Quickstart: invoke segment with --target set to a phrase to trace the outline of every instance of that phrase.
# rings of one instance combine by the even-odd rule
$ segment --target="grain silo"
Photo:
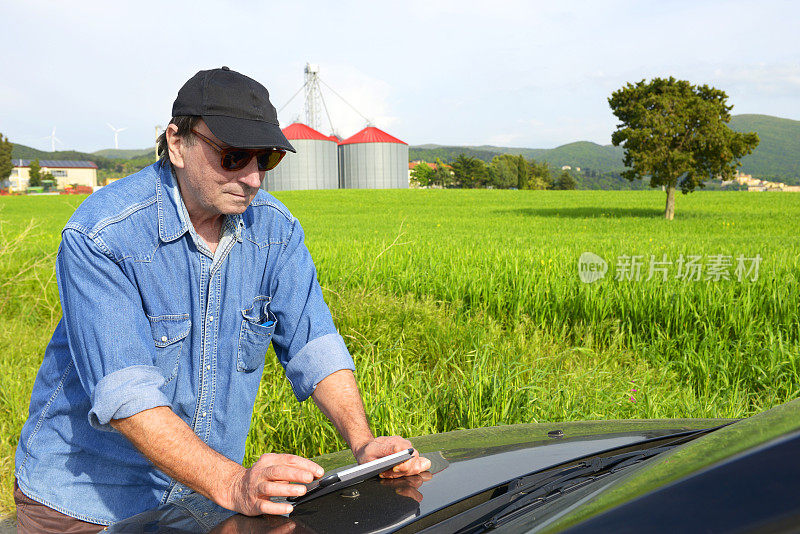
[[[339,184],[341,188],[383,189],[392,188],[408,188],[408,144],[374,127],[370,126],[339,143]]]
[[[267,172],[261,187],[269,191],[321,189],[337,189],[339,181],[337,163],[337,143],[330,138],[302,123],[294,123],[281,130],[296,150],[296,153],[287,152],[280,164],[274,169]]]

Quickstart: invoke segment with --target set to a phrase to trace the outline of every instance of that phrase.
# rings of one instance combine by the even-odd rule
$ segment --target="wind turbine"
[[[115,149],[118,149],[118,133],[127,129],[126,127],[120,128],[116,128],[112,125],[110,123],[106,123],[113,132],[114,130]]]
[[[56,130],[56,129],[55,125],[52,130],[52,132],[50,136],[43,137],[42,139],[49,139],[51,142],[51,152],[55,152],[55,143],[57,142],[63,144],[61,140],[57,138],[55,134]]]

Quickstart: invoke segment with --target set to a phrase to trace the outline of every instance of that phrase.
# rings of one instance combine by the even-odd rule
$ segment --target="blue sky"
[[[0,131],[14,142],[49,150],[48,136],[55,125],[60,149],[92,151],[113,146],[113,134],[106,124],[128,128],[119,134],[120,148],[143,148],[152,144],[155,124],[167,124],[177,89],[198,70],[227,65],[266,84],[277,107],[282,107],[302,84],[305,62],[318,63],[322,79],[381,128],[411,144],[497,145],[547,148],[581,139],[607,144],[616,122],[608,107],[607,96],[627,82],[670,75],[726,90],[734,113],[762,113],[800,120],[800,3],[785,1],[576,1],[542,2],[450,0],[291,2],[221,1],[162,2],[14,0],[0,4],[0,19],[5,22],[0,41]],[[341,135],[351,135],[365,125],[363,120],[323,87],[334,125]],[[299,96],[279,115],[283,126],[302,116],[302,101]]]

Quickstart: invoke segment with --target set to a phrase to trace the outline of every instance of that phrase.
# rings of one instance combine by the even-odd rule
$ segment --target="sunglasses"
[[[235,171],[245,168],[250,162],[253,157],[256,157],[258,170],[263,171],[271,170],[277,166],[285,155],[286,151],[275,148],[253,149],[248,149],[232,147],[222,147],[193,128],[191,131],[201,139],[217,151],[221,157],[220,163],[222,168],[229,171]]]

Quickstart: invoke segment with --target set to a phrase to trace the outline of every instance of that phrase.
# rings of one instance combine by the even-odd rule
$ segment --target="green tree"
[[[0,182],[4,181],[8,179],[13,169],[12,156],[13,144],[5,137],[0,133]]]
[[[572,175],[568,170],[564,169],[554,183],[553,182],[552,188],[556,190],[574,190],[576,187],[576,182]]]
[[[524,189],[528,183],[530,179],[529,167],[528,162],[523,155],[518,155],[516,156],[511,156],[513,162],[516,166],[517,174],[517,183],[516,185],[517,189]]]
[[[441,186],[442,187],[448,187],[452,186],[454,181],[451,169],[442,162],[438,157],[436,160],[436,166],[434,170],[431,179],[432,184]]]
[[[38,158],[30,162],[29,170],[29,174],[28,187],[36,187],[41,185],[41,169]]]
[[[483,161],[475,157],[468,156],[461,152],[451,163],[454,181],[458,183],[461,187],[472,188],[485,187],[489,179],[487,164]]]
[[[429,186],[431,183],[431,179],[433,176],[433,169],[428,165],[424,162],[417,164],[411,172],[411,179],[415,182],[420,186],[425,187]]]
[[[756,133],[737,133],[728,127],[731,117],[726,93],[707,85],[695,86],[685,80],[655,78],[649,82],[643,80],[635,84],[629,84],[614,92],[608,100],[614,115],[621,121],[612,135],[612,144],[625,148],[624,163],[628,168],[621,174],[630,181],[650,176],[650,187],[663,186],[667,192],[665,218],[672,221],[674,214],[675,190],[679,184],[684,195],[698,187],[702,188],[704,180],[714,178],[731,179],[740,164],[738,160],[753,151],[759,141]]]
[[[488,171],[489,177],[489,185],[495,188],[502,189],[513,187],[517,184],[517,172],[516,165],[509,161],[509,159],[501,156],[495,156],[490,163]]]
[[[538,162],[534,159],[528,160],[528,170],[529,178],[524,189],[533,189],[538,190],[549,189],[552,185],[552,177],[550,167],[547,162]]]
[[[504,154],[493,158],[489,166],[489,174],[490,182],[495,188],[506,189],[516,187],[526,183],[528,178],[528,167],[527,162],[523,156],[516,156],[508,154]]]

